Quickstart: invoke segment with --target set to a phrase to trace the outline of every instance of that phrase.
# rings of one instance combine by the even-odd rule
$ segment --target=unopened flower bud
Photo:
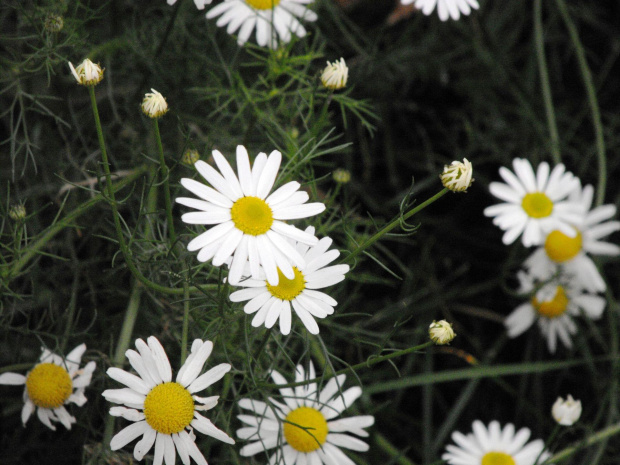
[[[455,338],[456,334],[453,329],[451,324],[445,320],[438,321],[434,321],[430,324],[429,331],[429,337],[435,344],[440,345],[444,345],[448,344]]]
[[[552,416],[558,424],[565,426],[571,426],[579,419],[582,412],[582,408],[580,400],[576,400],[569,394],[567,397],[566,401],[560,396],[552,406]]]
[[[78,84],[88,86],[93,86],[99,83],[102,79],[104,70],[99,65],[94,63],[90,59],[86,59],[74,69],[73,63],[69,62],[70,69]]]
[[[341,89],[345,87],[348,79],[348,68],[343,57],[339,61],[335,61],[333,64],[328,61],[327,66],[324,70],[321,76],[321,80],[324,87],[333,90]]]
[[[56,33],[62,30],[64,23],[62,16],[55,14],[51,13],[45,18],[44,25],[44,29],[51,33]]]
[[[26,210],[24,205],[15,205],[10,208],[9,212],[9,216],[12,220],[17,221],[22,221],[25,219],[26,215]]]
[[[337,169],[333,171],[332,176],[333,180],[338,183],[343,184],[344,184],[348,183],[351,179],[351,174],[348,170],[344,169]]]
[[[164,115],[168,110],[168,106],[166,101],[162,94],[158,92],[154,89],[151,89],[152,93],[146,93],[141,105],[142,109],[145,114],[151,118],[158,118]]]
[[[443,171],[440,175],[441,182],[445,187],[454,192],[465,192],[474,181],[472,177],[473,169],[471,162],[464,158],[462,163],[458,161],[454,161],[449,165],[445,165]]]
[[[189,166],[193,166],[200,158],[200,156],[197,150],[193,149],[189,149],[184,152],[184,153],[182,157],[182,163]]]

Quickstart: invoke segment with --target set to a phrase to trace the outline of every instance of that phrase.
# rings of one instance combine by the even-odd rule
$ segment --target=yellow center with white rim
[[[264,234],[269,231],[273,223],[273,213],[269,205],[263,200],[257,197],[251,196],[246,196],[238,199],[231,208],[231,218],[237,229],[241,230],[243,233],[255,236]]]
[[[581,233],[578,230],[575,237],[570,237],[558,230],[553,230],[546,238],[544,247],[548,257],[552,260],[558,263],[562,263],[571,260],[579,253],[582,248],[583,240]]]
[[[280,2],[280,0],[245,0],[247,4],[256,9],[262,10],[266,10],[275,8]]]
[[[297,267],[293,267],[294,275],[294,279],[289,279],[283,275],[278,267],[278,279],[279,277],[278,285],[272,286],[266,281],[267,290],[275,297],[284,300],[293,301],[305,288],[305,279],[303,274]]]
[[[548,217],[553,212],[553,203],[546,194],[539,192],[534,192],[524,195],[521,206],[527,215],[533,218],[541,218]]]
[[[44,408],[53,409],[62,406],[72,393],[73,386],[71,378],[68,372],[62,367],[52,363],[42,363],[35,366],[31,372],[27,375],[26,382],[26,388],[30,399],[36,406]]]
[[[288,413],[283,427],[285,439],[291,447],[300,452],[306,453],[314,451],[318,449],[325,443],[328,432],[328,427],[327,422],[322,413],[315,409],[310,407],[300,407]]]
[[[156,386],[149,392],[145,399],[143,412],[147,423],[157,432],[168,435],[181,432],[190,424],[194,416],[194,401],[188,390],[178,383],[174,382],[168,382]]]
[[[554,296],[551,300],[539,302],[535,295],[532,299],[532,304],[536,311],[542,316],[552,319],[561,316],[567,309],[569,300],[563,287],[558,285]]]
[[[488,452],[483,456],[481,461],[481,465],[516,465],[516,463],[512,456],[502,452]]]

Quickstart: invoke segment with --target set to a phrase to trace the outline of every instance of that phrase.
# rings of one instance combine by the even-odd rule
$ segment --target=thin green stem
[[[429,205],[433,203],[447,193],[450,189],[444,188],[436,194],[422,203],[413,208],[406,213],[400,216],[385,226],[371,237],[358,246],[354,251],[344,258],[341,262],[351,262],[361,253],[372,245],[382,237],[404,221],[405,221]]]
[[[387,454],[392,459],[389,463],[395,463],[399,465],[415,465],[415,463],[410,460],[405,456],[403,451],[401,451],[394,446],[385,436],[379,433],[374,433],[373,437],[375,444]]]
[[[559,148],[559,137],[552,98],[547,65],[545,56],[542,20],[542,0],[534,0],[534,22],[535,46],[540,76],[540,80],[543,97],[548,128],[550,134],[551,144],[551,153],[553,160],[556,164],[561,163],[561,156]]]
[[[556,0],[559,11],[567,28],[574,47],[579,67],[587,94],[588,101],[592,115],[592,120],[595,133],[595,137],[598,160],[599,175],[596,200],[596,206],[600,206],[604,202],[607,177],[606,153],[603,129],[598,102],[597,101],[596,91],[588,64],[586,59],[584,50],[578,35],[577,29],[570,16],[566,4],[564,0]]]
[[[595,444],[599,442],[604,441],[613,436],[620,433],[620,423],[616,423],[592,435],[583,441],[573,446],[568,447],[557,453],[547,460],[545,463],[556,463],[565,460],[580,450]]]
[[[24,363],[16,364],[0,367],[0,373],[10,372],[17,371],[28,370],[33,367],[36,363],[32,362],[27,362],[29,363]]]
[[[181,348],[181,365],[183,365],[186,359],[187,355],[188,332],[189,330],[189,313],[190,309],[189,292],[189,287],[186,281],[184,284],[184,295],[183,306],[184,310],[183,319],[182,333]]]
[[[169,169],[166,164],[163,149],[158,122],[158,118],[153,118],[153,123],[159,155],[161,176],[163,180],[166,215],[170,242],[170,246],[173,247],[176,242],[177,237],[175,231],[172,213],[172,206],[169,179]]]
[[[141,286],[136,282],[134,282],[127,307],[125,312],[125,316],[117,344],[116,350],[112,362],[114,366],[122,367],[125,357],[125,353],[130,346],[134,327],[140,305],[142,290]]]

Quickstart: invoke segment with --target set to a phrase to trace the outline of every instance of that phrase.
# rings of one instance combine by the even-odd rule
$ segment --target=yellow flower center
[[[194,416],[194,401],[188,390],[178,383],[174,382],[167,382],[154,387],[148,394],[144,402],[144,413],[147,423],[155,430],[163,434],[171,434],[178,433],[185,429],[190,423]]]
[[[571,260],[578,254],[582,247],[582,236],[579,230],[575,237],[570,237],[558,230],[553,230],[546,238],[544,247],[548,257],[552,260],[559,263],[565,262]]]
[[[299,407],[288,414],[283,427],[285,439],[289,445],[299,452],[307,453],[318,449],[325,443],[328,432],[327,422],[324,417],[318,410],[308,407]]]
[[[553,203],[546,194],[539,192],[533,192],[525,195],[522,201],[522,208],[531,218],[541,218],[549,216],[553,210]]]
[[[274,8],[280,3],[280,0],[245,0],[247,4],[251,6],[256,9],[262,10],[266,10]]]
[[[278,267],[278,279],[279,277],[278,285],[272,286],[266,281],[267,290],[275,297],[284,300],[292,301],[296,297],[305,289],[305,284],[306,284],[303,273],[296,267],[293,267],[294,275],[294,279],[289,279],[283,275],[283,274]]]
[[[554,296],[551,300],[539,302],[535,295],[532,299],[532,305],[540,315],[549,318],[555,318],[561,315],[566,311],[569,301],[563,286],[557,286],[556,292]]]
[[[29,397],[36,406],[51,409],[57,408],[64,404],[66,400],[70,397],[73,387],[71,378],[66,370],[62,367],[52,363],[42,363],[35,366],[32,371],[28,374],[26,381],[26,386]]]
[[[481,461],[481,465],[516,465],[515,460],[509,455],[505,453],[501,452],[487,452],[483,457]]]
[[[231,209],[231,216],[234,223],[237,228],[246,234],[256,236],[264,234],[270,229],[273,223],[273,212],[267,203],[263,200],[257,197],[249,196],[239,198],[234,204]]]

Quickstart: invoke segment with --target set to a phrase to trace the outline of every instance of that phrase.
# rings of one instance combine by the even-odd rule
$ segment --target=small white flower
[[[462,162],[454,161],[449,165],[445,165],[443,171],[439,176],[444,186],[445,187],[454,192],[465,192],[470,187],[474,180],[472,177],[473,173],[473,168],[471,163],[465,157]]]
[[[165,457],[166,465],[174,463],[177,452],[185,465],[189,465],[191,457],[198,465],[207,465],[207,462],[195,443],[194,429],[228,444],[235,444],[234,440],[198,412],[206,411],[216,406],[220,396],[202,397],[195,395],[221,379],[232,367],[226,363],[219,364],[200,376],[201,371],[213,348],[211,341],[194,340],[191,349],[191,353],[177,374],[176,381],[172,382],[172,370],[166,353],[158,340],[151,335],[146,343],[141,339],[136,340],[137,352],[131,349],[125,354],[138,376],[114,367],[108,369],[107,374],[113,379],[127,386],[127,388],[105,390],[102,394],[108,401],[127,406],[111,407],[110,414],[134,422],[115,435],[110,442],[111,451],[117,450],[142,435],[134,448],[134,458],[140,462],[155,444],[153,465],[161,465]]]
[[[248,40],[254,29],[256,29],[256,40],[259,46],[268,46],[275,49],[278,45],[278,36],[280,41],[288,43],[293,35],[303,38],[306,34],[306,30],[297,18],[309,21],[316,21],[318,15],[303,5],[313,2],[313,0],[224,0],[223,2],[215,6],[205,16],[210,19],[220,16],[216,24],[219,28],[227,25],[227,34],[233,34],[238,30],[237,42],[241,46]]]
[[[212,0],[194,0],[195,5],[199,10],[203,10],[205,7],[205,5],[211,4]],[[167,0],[168,5],[174,5],[177,1],[178,0]]]
[[[152,93],[146,93],[141,105],[142,110],[145,114],[151,118],[158,118],[164,115],[168,110],[168,106],[166,100],[163,95],[154,89],[151,89]]]
[[[515,433],[515,428],[513,424],[509,423],[502,429],[498,421],[492,421],[487,428],[481,421],[475,420],[472,426],[473,432],[466,435],[459,432],[453,432],[452,438],[456,445],[447,445],[446,451],[441,457],[450,465],[531,465],[542,463],[551,456],[545,449],[543,440],[539,439],[527,443],[532,432],[527,428],[522,428]]]
[[[594,191],[592,185],[587,185],[583,189],[579,188],[571,193],[569,200],[578,204],[583,208],[584,214],[581,220],[573,226],[577,233],[574,237],[570,237],[558,230],[554,230],[547,235],[543,246],[536,250],[525,262],[525,266],[531,274],[541,280],[545,280],[560,269],[564,273],[575,277],[576,282],[589,292],[603,292],[606,288],[605,282],[589,255],[600,255],[615,256],[620,255],[620,246],[600,239],[620,229],[620,221],[607,221],[616,214],[616,205],[608,204],[591,209]]]
[[[500,168],[499,173],[506,183],[491,182],[489,189],[493,195],[506,202],[488,207],[484,210],[485,216],[495,217],[492,222],[506,232],[502,238],[505,245],[511,244],[522,234],[522,243],[527,247],[540,245],[548,233],[557,229],[572,238],[577,234],[572,225],[580,221],[583,210],[577,202],[564,201],[570,193],[579,188],[579,180],[572,173],[566,172],[564,165],[559,164],[550,172],[550,167],[545,161],[540,164],[535,175],[529,160],[514,158],[513,164],[516,175],[505,167]]]
[[[427,16],[431,14],[436,7],[441,21],[445,21],[451,17],[454,20],[458,20],[461,14],[468,16],[470,14],[472,9],[478,9],[479,7],[477,0],[401,0],[401,3],[405,5],[415,3],[415,7],[421,10]]]
[[[324,87],[333,90],[337,90],[346,87],[348,76],[348,68],[343,57],[336,61],[332,62],[327,61],[327,65],[321,75],[321,81]]]
[[[75,68],[71,62],[68,62],[72,73],[78,84],[88,86],[93,86],[99,83],[102,79],[104,70],[99,65],[94,63],[90,59],[86,59]]]
[[[220,172],[199,159],[194,165],[198,171],[215,189],[189,178],[181,178],[181,184],[201,199],[187,198],[177,198],[176,202],[200,211],[183,214],[182,220],[189,224],[216,225],[190,241],[187,247],[189,251],[199,250],[197,257],[201,263],[212,259],[213,266],[220,266],[233,255],[228,281],[234,285],[238,284],[248,259],[252,279],[261,279],[260,267],[262,266],[270,284],[274,286],[279,282],[278,268],[287,279],[294,279],[293,266],[304,268],[306,264],[304,259],[285,238],[290,238],[308,245],[317,245],[318,239],[313,235],[302,231],[291,225],[287,221],[313,216],[325,210],[323,203],[305,203],[309,198],[307,192],[299,191],[300,183],[292,181],[269,194],[274,184],[282,158],[281,153],[275,150],[268,156],[264,153],[259,153],[251,169],[247,150],[241,144],[237,149],[237,177],[225,157],[217,150],[211,152]]]
[[[568,349],[572,346],[571,335],[576,333],[577,329],[572,317],[583,315],[593,320],[600,319],[606,304],[606,299],[594,294],[584,293],[574,278],[566,276],[560,281],[552,281],[542,286],[529,301],[516,308],[505,320],[505,324],[509,337],[514,338],[526,331],[537,320],[540,331],[546,338],[549,351],[555,353],[558,337]],[[518,277],[520,284],[520,293],[532,293],[540,283],[530,274],[520,271]]]
[[[453,329],[451,324],[445,320],[438,321],[434,321],[430,324],[429,329],[429,337],[435,344],[440,345],[444,345],[448,344],[455,338],[456,334]]]
[[[566,401],[560,396],[552,406],[552,416],[558,424],[565,426],[570,426],[580,419],[582,411],[581,400],[576,400],[569,394],[567,397]]]
[[[46,348],[42,348],[42,354],[37,364],[25,376],[17,373],[5,373],[0,375],[0,384],[11,385],[26,385],[23,396],[24,406],[20,415],[24,426],[35,409],[38,417],[42,423],[53,430],[57,429],[51,422],[59,422],[69,429],[76,419],[68,413],[64,405],[72,403],[82,406],[87,400],[84,394],[84,390],[90,383],[92,374],[96,367],[95,361],[88,362],[85,367],[80,368],[81,358],[86,349],[86,344],[81,344],[72,350],[65,358],[53,353]]]
[[[332,243],[332,239],[325,237],[320,240],[316,246],[310,247],[302,243],[289,240],[291,246],[303,259],[306,265],[294,267],[294,278],[289,280],[278,268],[279,284],[272,287],[263,275],[260,279],[249,279],[241,281],[239,285],[247,288],[230,294],[230,300],[234,302],[248,301],[243,310],[248,314],[257,313],[251,322],[254,327],[264,325],[270,329],[279,319],[281,333],[285,335],[290,334],[291,324],[291,307],[311,334],[319,334],[319,328],[314,318],[323,318],[334,313],[334,307],[338,304],[333,298],[317,290],[342,282],[350,266],[344,264],[329,266],[340,254],[338,250],[328,250]],[[314,235],[314,227],[309,227],[304,231],[310,235]]]
[[[346,448],[354,451],[365,452],[370,448],[365,442],[354,436],[366,437],[370,436],[364,429],[374,424],[374,417],[369,415],[344,418],[336,418],[362,394],[361,388],[354,387],[341,391],[347,375],[340,375],[326,382],[323,390],[319,393],[317,384],[313,382],[293,388],[280,388],[281,399],[269,398],[270,403],[251,399],[243,399],[239,401],[239,407],[252,411],[253,415],[239,415],[238,419],[247,425],[237,431],[237,437],[253,441],[242,448],[240,454],[245,457],[251,456],[276,448],[269,460],[269,464],[276,465],[356,465],[340,448]],[[300,382],[315,378],[315,371],[311,362],[307,374],[301,365],[296,367],[295,381]],[[271,376],[276,384],[287,384],[286,379],[276,371],[272,371]]]

